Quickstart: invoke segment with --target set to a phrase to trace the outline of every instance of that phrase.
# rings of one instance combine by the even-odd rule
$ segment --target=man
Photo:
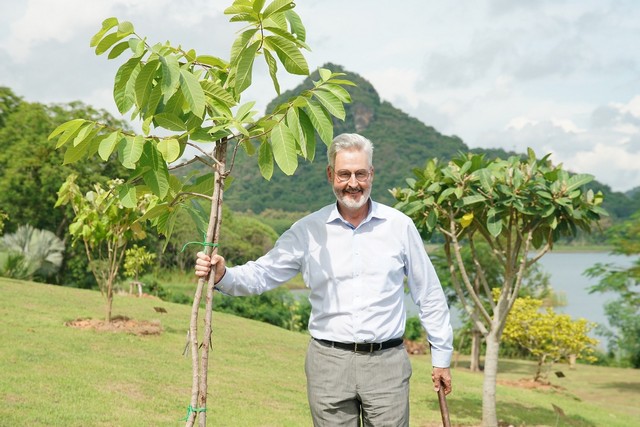
[[[451,390],[450,362],[452,353],[452,331],[448,306],[441,286],[414,223],[401,212],[370,200],[370,196],[374,175],[372,160],[373,147],[370,141],[358,134],[341,134],[334,139],[328,151],[327,176],[338,202],[325,207],[298,221],[279,238],[274,248],[256,261],[227,269],[221,256],[208,257],[200,251],[196,264],[196,275],[205,277],[214,266],[216,289],[226,294],[238,296],[263,293],[286,282],[300,272],[310,292],[311,313],[308,327],[311,337],[305,363],[308,397],[314,426],[359,426],[361,420],[364,426],[409,426],[409,384],[411,365],[402,343],[406,318],[404,303],[404,278],[418,307],[422,324],[427,331],[432,350],[432,378],[436,392],[442,381],[447,395]]]

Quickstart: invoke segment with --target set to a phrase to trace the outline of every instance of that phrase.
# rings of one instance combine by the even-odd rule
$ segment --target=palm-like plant
[[[11,277],[22,279],[46,278],[50,277],[58,271],[63,262],[64,242],[52,232],[47,230],[36,229],[29,225],[19,226],[16,232],[2,236],[0,240],[0,251],[5,252],[5,262],[0,263],[0,272]]]

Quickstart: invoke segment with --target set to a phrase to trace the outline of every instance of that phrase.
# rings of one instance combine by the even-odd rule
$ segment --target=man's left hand
[[[445,396],[452,392],[452,380],[450,370],[449,368],[443,368],[433,367],[432,374],[432,379],[434,386],[434,391],[438,392],[442,384],[444,384],[444,388]]]

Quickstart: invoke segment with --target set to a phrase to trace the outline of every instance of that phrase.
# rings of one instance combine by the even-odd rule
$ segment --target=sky
[[[573,172],[590,174],[616,191],[626,191],[640,186],[640,3],[636,0],[415,0],[392,1],[370,0],[298,0],[296,8],[307,30],[307,42],[313,51],[304,54],[312,70],[332,61],[372,82],[382,99],[447,135],[457,135],[470,147],[501,148],[522,152],[531,146],[540,157],[550,153],[552,160]],[[230,23],[222,12],[232,0],[0,0],[0,86],[6,86],[29,102],[58,103],[79,100],[118,116],[112,96],[113,78],[125,55],[114,61],[94,54],[88,43],[105,18],[113,16],[133,23],[137,33],[154,43],[168,41],[207,54],[228,58],[230,46],[242,24]],[[254,69],[253,86],[243,96],[243,102],[254,99],[260,112],[276,94],[264,66]],[[304,77],[279,74],[283,91],[297,86]]]

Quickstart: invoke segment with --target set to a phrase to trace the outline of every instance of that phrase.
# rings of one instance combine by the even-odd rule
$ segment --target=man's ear
[[[327,179],[330,184],[332,181],[332,173],[331,166],[327,166],[326,170],[327,174]]]

